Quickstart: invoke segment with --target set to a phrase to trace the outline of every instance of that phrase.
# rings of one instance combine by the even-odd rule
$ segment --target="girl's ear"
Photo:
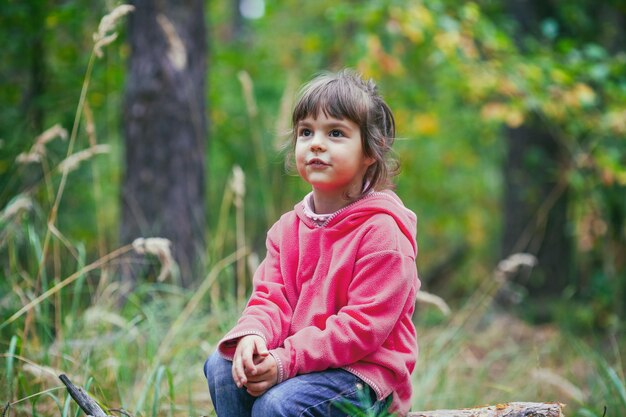
[[[372,165],[376,162],[375,158],[370,156],[364,156],[364,164],[366,167],[370,167]]]

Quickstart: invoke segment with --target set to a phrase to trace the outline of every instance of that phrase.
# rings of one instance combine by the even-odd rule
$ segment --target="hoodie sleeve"
[[[414,255],[409,242],[402,234],[389,233],[389,227],[382,227],[367,236],[364,240],[371,251],[367,251],[356,261],[352,280],[348,289],[348,302],[338,313],[327,318],[324,326],[307,326],[285,340],[283,345],[270,351],[278,363],[279,382],[300,374],[347,366],[356,362],[377,351],[386,341],[395,326],[402,326],[402,320],[410,320],[414,303],[408,299],[414,297],[419,285]],[[380,250],[381,247],[393,249]],[[409,248],[408,252],[400,248]]]
[[[286,338],[293,310],[286,296],[285,284],[280,268],[280,253],[277,239],[280,234],[276,232],[279,227],[278,222],[270,230],[266,241],[267,253],[266,257],[259,266],[253,278],[253,292],[238,322],[222,339],[218,345],[218,349],[222,356],[228,359],[232,359],[239,339],[247,335],[259,335],[265,340],[269,350],[276,347]]]

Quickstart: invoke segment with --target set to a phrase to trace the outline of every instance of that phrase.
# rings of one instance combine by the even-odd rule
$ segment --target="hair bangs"
[[[368,110],[367,105],[367,98],[362,90],[352,84],[348,83],[344,80],[327,76],[323,76],[303,88],[300,99],[293,112],[292,122],[294,127],[302,120],[308,117],[312,117],[316,120],[321,112],[327,117],[339,119],[347,119],[351,120],[361,126],[367,119]]]

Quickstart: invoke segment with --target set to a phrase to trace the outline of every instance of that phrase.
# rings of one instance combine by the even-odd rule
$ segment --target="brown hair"
[[[317,118],[320,110],[328,117],[351,120],[360,127],[362,146],[365,156],[373,158],[375,161],[365,173],[363,195],[371,190],[393,188],[392,177],[398,173],[399,163],[388,155],[395,138],[395,122],[392,112],[379,93],[375,84],[371,79],[366,81],[358,73],[345,69],[336,73],[324,73],[314,78],[302,87],[292,115],[292,134],[291,149],[293,150],[297,136],[297,126],[299,122],[310,116]],[[292,160],[293,155],[287,155],[288,161]]]

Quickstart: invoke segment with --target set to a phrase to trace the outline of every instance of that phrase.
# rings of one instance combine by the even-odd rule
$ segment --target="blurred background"
[[[103,404],[139,415],[206,415],[212,413],[201,370],[203,360],[237,317],[250,290],[251,275],[265,253],[265,231],[308,192],[307,185],[285,169],[285,142],[289,136],[291,107],[300,85],[318,73],[350,67],[375,80],[395,115],[398,135],[394,148],[401,165],[396,191],[418,217],[418,268],[426,296],[418,302],[415,319],[422,351],[415,374],[414,409],[455,408],[504,401],[559,401],[568,404],[566,415],[620,415],[626,408],[624,312],[626,295],[626,7],[624,0],[549,2],[534,0],[392,0],[296,2],[291,0],[135,1],[133,10],[112,1],[6,1],[0,7],[0,37],[3,47],[0,69],[0,351],[4,365],[0,382],[0,397],[8,415],[68,415],[76,412],[55,376],[63,372],[90,390]]]

